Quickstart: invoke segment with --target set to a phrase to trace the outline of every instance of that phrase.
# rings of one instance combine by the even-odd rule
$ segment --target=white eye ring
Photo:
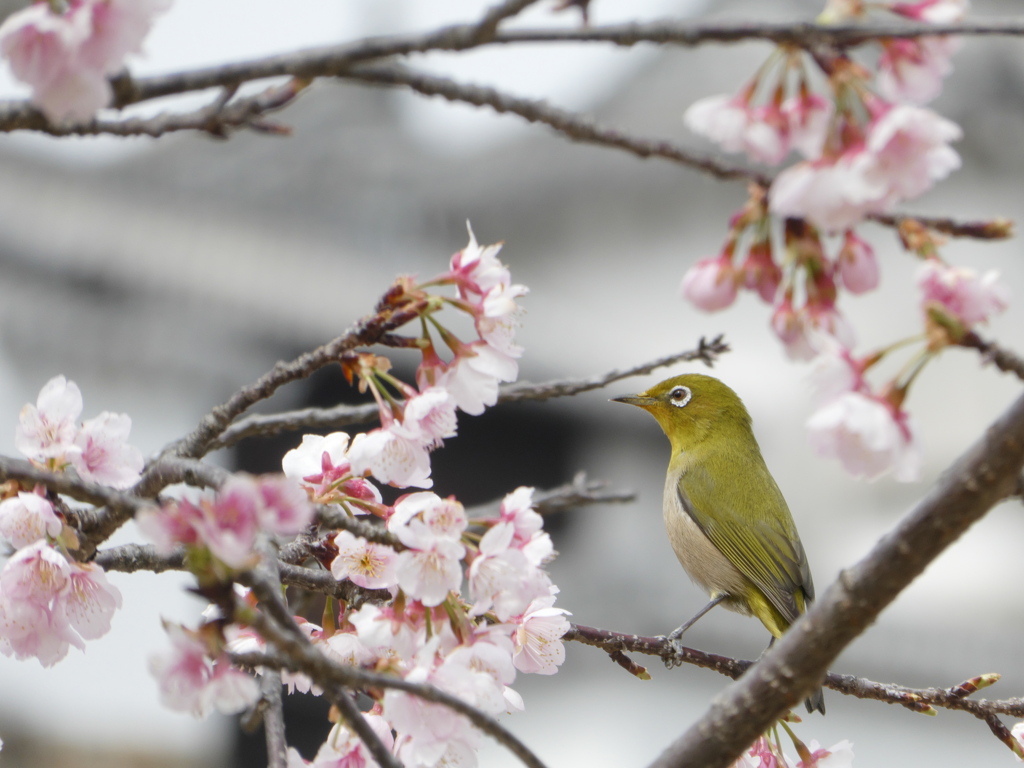
[[[692,395],[691,390],[687,387],[679,385],[673,388],[669,394],[669,400],[672,405],[681,408],[685,406],[690,402]]]

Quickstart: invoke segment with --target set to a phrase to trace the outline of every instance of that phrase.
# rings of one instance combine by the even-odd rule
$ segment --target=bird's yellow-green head
[[[714,436],[745,436],[751,434],[751,419],[739,396],[729,387],[717,379],[701,374],[685,374],[668,379],[641,393],[614,398],[615,402],[632,404],[650,412],[659,423],[672,445],[673,453],[689,450],[695,445]]]

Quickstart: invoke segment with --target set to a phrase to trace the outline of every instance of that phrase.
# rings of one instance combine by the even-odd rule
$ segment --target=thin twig
[[[190,434],[166,447],[161,455],[188,458],[199,458],[207,453],[212,443],[232,421],[253,405],[271,396],[283,385],[308,376],[317,370],[338,361],[346,354],[357,348],[370,346],[379,341],[382,335],[395,330],[416,317],[422,308],[417,301],[404,301],[398,307],[388,302],[386,297],[378,304],[376,313],[360,320],[352,329],[328,343],[289,362],[279,362],[274,368],[252,384],[241,388],[224,403],[211,411]]]
[[[861,699],[875,700],[900,705],[917,712],[927,711],[928,706],[959,711],[966,711],[978,717],[986,713],[1024,717],[1024,699],[1018,698],[999,700],[973,700],[965,698],[961,690],[964,683],[946,688],[912,688],[895,684],[875,682],[861,677],[829,672],[825,678],[824,685],[832,690]],[[628,652],[660,657],[663,661],[680,662],[714,671],[733,679],[738,679],[756,662],[731,658],[681,646],[679,651],[663,636],[648,637],[617,632],[580,625],[573,625],[563,639],[596,647],[610,654]]]
[[[637,138],[623,131],[602,126],[580,114],[555,107],[544,101],[513,96],[491,87],[460,83],[449,78],[426,74],[395,65],[359,65],[340,76],[380,85],[405,86],[422,95],[442,97],[449,101],[489,107],[500,114],[514,114],[530,122],[547,125],[573,141],[616,148],[644,159],[656,157],[703,172],[721,180],[745,180],[768,187],[771,179],[764,174],[741,166],[724,163],[709,155],[680,147],[668,141]]]
[[[258,436],[269,436],[302,429],[324,430],[371,423],[379,417],[379,408],[373,403],[358,405],[340,405],[327,408],[306,408],[272,414],[253,414],[237,420],[209,445],[210,450],[229,447],[246,438]],[[658,368],[681,362],[700,360],[710,367],[729,347],[721,335],[709,342],[701,339],[696,349],[666,356],[626,370],[616,370],[586,379],[564,379],[536,384],[522,382],[510,385],[503,385],[499,391],[498,404],[531,400],[540,400],[574,395],[600,388],[620,379],[647,374]]]
[[[980,352],[984,361],[992,363],[1002,372],[1012,373],[1024,381],[1024,359],[1015,353],[1000,346],[993,342],[982,339],[977,333],[970,331],[958,342],[960,346],[974,349]]]

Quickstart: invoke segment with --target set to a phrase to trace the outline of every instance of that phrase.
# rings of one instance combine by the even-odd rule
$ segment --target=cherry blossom
[[[486,407],[496,404],[500,381],[514,381],[518,374],[518,364],[514,358],[483,342],[476,342],[466,345],[465,354],[459,354],[445,370],[437,384],[447,389],[460,409],[471,415],[481,415]]]
[[[69,588],[55,604],[55,608],[75,631],[85,640],[98,639],[110,630],[113,613],[122,606],[122,597],[119,590],[108,581],[102,568],[92,563],[70,563]]]
[[[517,624],[514,638],[515,650],[513,661],[515,668],[523,672],[548,675],[556,673],[565,658],[565,650],[561,639],[571,626],[565,616],[570,615],[568,611],[560,608],[554,608],[555,595],[534,598]]]
[[[0,534],[17,548],[24,547],[46,538],[56,538],[61,532],[63,525],[55,513],[49,501],[36,493],[19,492],[17,496],[6,499],[0,503]]]
[[[837,271],[844,287],[852,293],[859,294],[875,289],[879,283],[879,270],[874,251],[868,242],[857,236],[853,230],[847,230],[844,234],[844,241],[836,260]]]
[[[400,430],[400,425],[396,421],[391,426],[356,435],[348,452],[348,456],[353,472],[358,475],[368,473],[381,482],[401,487],[415,486],[427,489],[432,486],[431,471],[428,447],[417,440],[408,438]]]
[[[815,159],[821,157],[834,111],[834,106],[831,100],[810,92],[803,92],[784,101],[781,108],[788,121],[790,145],[808,159]]]
[[[48,2],[35,3],[10,15],[0,28],[0,52],[8,61],[15,77],[31,86],[33,102],[54,122],[86,120],[111,101],[112,91],[106,78],[120,70],[127,55],[138,51],[156,16],[170,6],[169,0],[71,0],[65,13],[56,13]]]
[[[353,476],[351,465],[347,453],[349,446],[349,434],[342,432],[335,432],[326,436],[314,435],[304,435],[300,446],[287,452],[281,462],[285,476],[300,483],[314,500],[327,503],[346,497],[374,504],[380,504],[382,500],[379,489],[365,478]],[[355,506],[350,509],[357,514],[366,513],[361,507]]]
[[[136,521],[143,533],[155,543],[159,551],[166,553],[179,544],[190,546],[206,546],[214,556],[230,567],[240,569],[253,565],[258,558],[254,550],[257,533],[262,530],[282,535],[290,535],[302,530],[312,521],[314,511],[297,486],[285,479],[272,476],[257,478],[245,475],[234,475],[223,485],[214,498],[204,497],[196,503],[186,500],[171,502],[160,509],[146,509],[136,514]]]
[[[948,266],[935,259],[929,259],[922,264],[917,275],[918,285],[922,292],[922,308],[937,307],[968,329],[975,325],[986,322],[991,316],[1006,309],[1009,301],[1009,292],[1006,286],[999,282],[999,272],[990,271],[980,276],[973,270]]]
[[[523,549],[514,546],[515,527],[508,521],[501,521],[492,526],[481,539],[478,554],[474,557],[469,570],[469,594],[473,604],[470,610],[470,615],[480,615],[492,610],[500,622],[506,620],[523,612],[535,597],[550,594],[550,582],[547,576]]]
[[[378,765],[361,739],[344,724],[340,723],[334,726],[311,763],[305,763],[315,768],[373,768]],[[394,739],[390,724],[378,714],[362,713],[364,718],[389,752],[394,748]]]
[[[703,311],[715,311],[729,306],[736,300],[737,288],[740,277],[732,262],[731,254],[724,253],[716,257],[700,260],[689,269],[684,276],[680,287],[681,295]]]
[[[911,105],[879,105],[862,142],[851,145],[837,156],[794,164],[777,175],[769,192],[769,210],[777,216],[804,218],[822,230],[832,232],[849,229],[870,213],[885,213],[899,202],[917,197],[961,165],[959,155],[948,145],[962,136],[957,125],[927,109]]]
[[[30,459],[59,468],[70,461],[72,457],[81,452],[81,448],[76,442],[78,431],[77,421],[83,408],[81,392],[77,385],[63,376],[57,376],[48,381],[40,391],[35,405],[27,404],[21,409],[15,440],[16,448]]]
[[[81,478],[116,488],[127,488],[139,480],[144,464],[143,456],[140,451],[127,443],[132,421],[128,415],[103,412],[98,416],[84,422],[76,438],[80,452],[72,455],[71,462]]]
[[[879,93],[889,101],[923,104],[933,100],[941,91],[944,78],[952,72],[951,58],[961,45],[959,39],[943,36],[914,38],[882,40],[883,51],[879,60],[876,84]]]
[[[462,580],[461,558],[465,555],[465,547],[459,542],[443,537],[419,537],[415,538],[417,549],[409,549],[398,554],[397,576],[399,585],[404,592],[428,606],[436,606],[443,602],[450,592],[459,590]],[[410,529],[406,527],[402,533],[407,533]]]
[[[821,456],[838,459],[846,471],[855,476],[870,480],[892,471],[896,479],[902,481],[916,480],[920,475],[922,459],[905,412],[896,410],[889,403],[863,393],[851,391],[844,393],[815,412],[807,422],[808,435],[812,446]]]
[[[966,15],[969,5],[969,0],[919,0],[918,2],[902,3],[895,3],[887,7],[893,12],[914,20],[935,24],[947,24],[961,21]]]
[[[457,431],[456,403],[450,392],[441,387],[429,387],[406,401],[401,422],[392,428],[395,433],[407,439],[421,444],[429,448],[435,448],[441,445],[443,440],[455,436]]]
[[[808,746],[811,756],[809,761],[802,760],[797,763],[797,768],[851,768],[854,755],[851,742],[844,739],[826,750],[822,748],[816,740],[811,740]]]
[[[464,508],[455,498],[442,499],[432,492],[420,492],[403,496],[396,501],[393,513],[388,522],[388,529],[397,535],[404,545],[412,547],[421,547],[428,544],[434,537],[459,541],[468,524]]]
[[[171,649],[152,655],[149,661],[150,672],[157,679],[162,703],[170,709],[188,712],[197,717],[205,717],[213,708],[227,715],[243,711],[259,698],[259,687],[255,680],[241,671],[230,666],[226,655],[213,662],[208,656],[206,645],[197,633],[175,624],[165,623],[165,628],[171,641]]]
[[[397,553],[389,546],[370,542],[344,530],[335,535],[334,542],[339,550],[331,565],[331,571],[336,579],[348,579],[359,586],[369,589],[389,588],[397,585]]]
[[[764,240],[751,246],[747,256],[740,268],[743,285],[748,289],[757,291],[762,300],[770,304],[773,303],[782,279],[782,271],[772,258],[770,240]]]
[[[691,131],[716,143],[726,152],[745,152],[751,160],[771,165],[780,163],[790,151],[790,117],[775,102],[753,107],[749,104],[750,85],[742,93],[736,96],[717,95],[698,100],[687,109],[683,117],[684,123]]]

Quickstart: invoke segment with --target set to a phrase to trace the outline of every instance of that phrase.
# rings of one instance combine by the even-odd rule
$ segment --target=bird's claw
[[[680,636],[675,633],[673,633],[664,638],[664,644],[666,651],[662,657],[667,668],[670,669],[680,666],[684,663],[686,655],[686,650],[682,643]]]

